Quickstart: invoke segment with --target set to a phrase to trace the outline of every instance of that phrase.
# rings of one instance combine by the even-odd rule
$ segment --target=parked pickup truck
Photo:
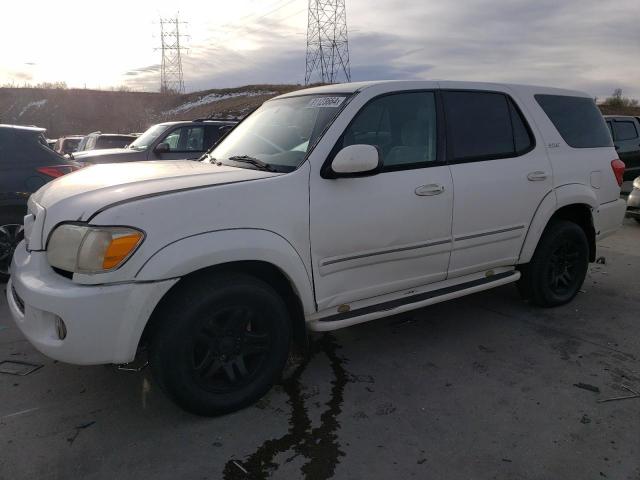
[[[286,94],[268,101],[242,122],[200,161],[156,161],[91,166],[51,182],[30,197],[24,239],[15,252],[7,294],[11,314],[28,340],[45,355],[72,364],[130,363],[144,346],[157,382],[182,408],[200,415],[216,415],[249,405],[265,394],[279,377],[292,346],[303,345],[308,332],[334,330],[514,282],[529,302],[547,308],[567,303],[576,295],[596,254],[596,241],[620,228],[626,205],[619,197],[624,165],[618,158],[604,120],[589,95],[578,92],[531,86],[474,83],[406,81],[330,85]]]
[[[619,157],[626,165],[623,181],[622,190],[623,193],[629,193],[632,189],[633,180],[640,175],[640,117],[607,115],[605,119],[613,138],[615,148]]]

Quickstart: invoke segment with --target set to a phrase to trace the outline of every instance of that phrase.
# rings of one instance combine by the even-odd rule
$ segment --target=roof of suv
[[[224,125],[235,124],[239,122],[236,120],[227,120],[205,119],[197,119],[193,120],[171,121],[159,123],[159,125],[169,126],[176,125],[183,125],[197,123],[201,123],[217,125]]]
[[[521,84],[512,84],[496,82],[490,82],[455,81],[445,80],[414,81],[398,80],[381,80],[373,81],[357,82],[327,85],[289,92],[274,98],[283,98],[311,94],[345,94],[354,93],[377,85],[386,84],[396,84],[400,90],[404,87],[415,88],[423,83],[423,88],[436,88],[439,83],[447,84],[455,82],[456,88],[483,89],[491,89],[497,86],[510,87],[519,90],[529,90],[537,93],[541,93],[574,96],[588,96],[585,92],[550,87]]]
[[[29,131],[41,133],[46,131],[46,129],[44,128],[33,126],[12,125],[6,124],[0,124],[0,128],[12,128],[10,129]]]
[[[617,120],[615,119],[630,120],[635,120],[640,121],[640,116],[624,115],[604,115],[605,120],[606,119],[612,119]]]

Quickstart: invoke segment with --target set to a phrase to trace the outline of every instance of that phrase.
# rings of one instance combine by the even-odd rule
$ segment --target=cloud
[[[372,10],[370,1],[354,0],[347,5],[350,30],[349,40],[352,80],[441,78],[461,80],[480,80],[538,84],[580,89],[602,98],[620,86],[628,96],[640,97],[640,29],[638,25],[640,5],[637,0],[618,0],[614,3],[600,0],[462,0],[454,2],[426,2],[422,0],[379,0]],[[302,83],[305,75],[305,23],[303,14],[296,18],[300,26],[268,16],[252,20],[243,17],[243,23],[210,28],[207,35],[193,44],[183,62],[184,77],[188,90],[235,86],[254,83]],[[159,64],[131,70],[125,73],[127,84],[157,90]],[[284,11],[284,20],[291,16]]]
[[[132,76],[145,75],[151,73],[158,73],[160,70],[161,64],[155,64],[130,70],[124,73],[125,76]]]

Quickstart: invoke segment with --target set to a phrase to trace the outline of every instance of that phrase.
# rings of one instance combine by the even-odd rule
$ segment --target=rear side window
[[[535,145],[530,131],[520,113],[511,100],[505,94],[490,92],[451,91],[442,91],[446,119],[448,145],[451,161],[465,161],[494,159],[518,156],[529,150]]]
[[[534,96],[538,103],[552,122],[566,143],[574,148],[586,148],[609,147],[613,146],[613,142],[605,121],[593,100],[589,98],[558,95],[545,95],[540,94]]]
[[[634,123],[630,121],[615,121],[613,124],[615,135],[615,139],[622,141],[626,140],[630,140],[638,138],[638,132]]]

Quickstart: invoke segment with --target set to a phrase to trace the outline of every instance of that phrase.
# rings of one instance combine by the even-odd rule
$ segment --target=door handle
[[[415,189],[415,194],[419,196],[431,196],[440,194],[444,192],[445,188],[444,186],[437,184],[428,184],[426,185],[420,186]]]
[[[547,179],[547,173],[543,171],[533,171],[535,172],[531,172],[527,175],[527,179],[530,181],[542,181]]]

